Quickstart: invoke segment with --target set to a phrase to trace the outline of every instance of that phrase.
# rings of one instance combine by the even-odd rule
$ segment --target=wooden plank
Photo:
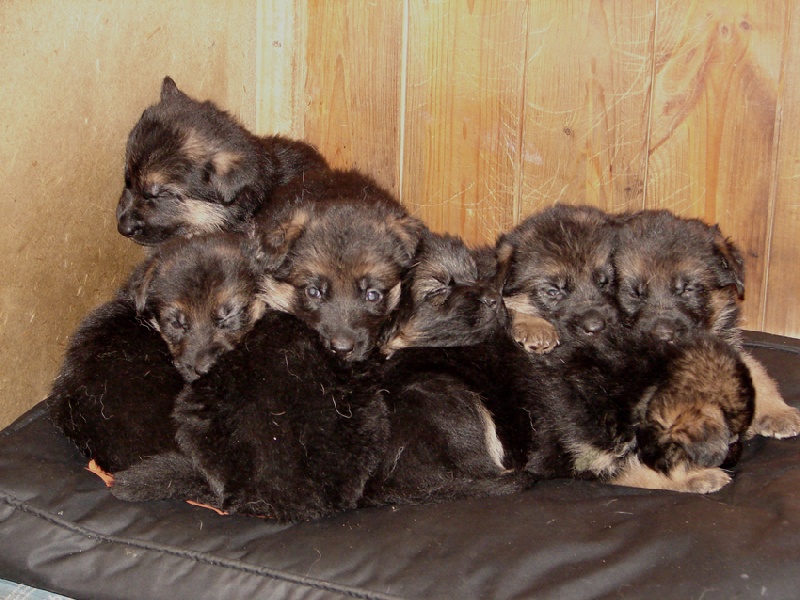
[[[530,6],[524,125],[523,179],[521,216],[557,202],[592,204],[611,211],[642,207],[649,92],[651,77],[651,32],[655,17],[655,3],[647,0],[619,0],[603,2],[593,0],[589,2],[532,2]]]
[[[410,2],[408,25],[407,80],[403,177],[403,196],[408,205],[436,231],[458,234],[475,243],[492,242],[498,232],[514,224],[519,185],[520,118],[523,84],[527,5],[525,1],[476,0],[468,2]]]
[[[794,2],[791,6],[787,21],[789,30],[782,72],[780,107],[781,120],[774,216],[772,222],[769,259],[764,298],[764,319],[761,325],[765,331],[800,337],[800,303],[796,300],[800,294],[800,246],[798,242],[800,230],[800,3]]]
[[[647,199],[648,206],[669,208],[685,216],[698,216],[711,223],[719,223],[725,234],[732,237],[745,255],[747,272],[747,297],[744,307],[746,327],[757,329],[762,326],[762,302],[768,229],[776,154],[775,122],[781,52],[785,35],[786,0],[764,0],[758,3],[745,0],[705,0],[688,3],[677,1],[660,3],[658,21]]]
[[[360,0],[338,2],[309,2],[304,16],[306,32],[304,96],[299,104],[305,138],[316,145],[335,167],[356,167],[369,174],[393,192],[399,193],[401,54],[403,4],[398,2],[367,2]]]

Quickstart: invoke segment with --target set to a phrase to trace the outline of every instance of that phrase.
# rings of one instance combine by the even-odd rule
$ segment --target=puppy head
[[[695,219],[682,219],[666,211],[642,211],[623,219],[615,262],[619,284],[619,302],[626,320],[636,332],[662,342],[669,342],[707,332],[733,336],[738,318],[738,304],[744,293],[743,260],[733,243],[723,237],[718,229]]]
[[[272,256],[277,256],[274,270],[262,280],[262,296],[271,307],[293,314],[319,333],[325,347],[344,360],[350,362],[364,360],[373,349],[399,303],[402,279],[412,264],[424,225],[408,216],[399,204],[366,180],[355,195],[346,183],[352,174],[334,174],[320,187],[305,187],[306,200],[289,209],[264,231],[264,246]]]
[[[529,218],[499,240],[497,246],[498,276],[503,286],[503,298],[508,308],[543,317],[556,325],[562,338],[590,342],[605,334],[618,320],[618,310],[616,306],[612,257],[615,239],[615,230],[606,214],[594,207],[557,205]]]
[[[169,347],[176,367],[186,381],[192,381],[207,372],[221,354],[232,349],[262,315],[265,308],[257,293],[260,270],[255,259],[257,246],[253,240],[231,234],[216,234],[196,237],[191,241],[177,238],[159,246],[147,260],[136,270],[127,287],[127,292],[134,301],[138,313],[157,329]]]
[[[402,285],[401,304],[396,326],[383,346],[383,351],[388,354],[400,348],[414,346],[463,346],[477,344],[487,339],[505,323],[506,313],[499,291],[491,276],[493,272],[493,252],[482,249],[471,252],[459,238],[428,233],[420,244],[414,267],[409,271]],[[492,255],[492,268],[485,271],[480,268],[487,253]]]
[[[162,85],[160,102],[147,108],[129,135],[125,166],[125,186],[118,203],[116,214],[120,233],[143,245],[153,245],[175,236],[188,236],[225,229],[249,216],[256,207],[260,192],[260,172],[264,167],[257,140],[230,115],[209,102],[197,102],[179,90],[173,80],[166,76]]]

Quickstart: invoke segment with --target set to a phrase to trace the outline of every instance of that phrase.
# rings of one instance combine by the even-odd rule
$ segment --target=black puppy
[[[259,207],[269,202],[275,189],[306,172],[327,167],[325,159],[309,144],[279,136],[258,137],[250,133],[229,114],[211,103],[194,100],[179,90],[171,78],[165,77],[162,84],[160,102],[147,108],[129,135],[125,167],[125,186],[117,207],[118,231],[141,245],[153,245],[175,236],[189,236],[221,230],[241,231]]]
[[[164,244],[137,269],[115,299],[101,306],[86,317],[72,337],[60,372],[48,397],[52,419],[80,449],[108,473],[123,470],[145,457],[176,449],[174,425],[171,418],[175,398],[185,384],[207,371],[219,355],[233,347],[261,315],[264,308],[255,291],[260,273],[253,242],[230,234],[197,237],[190,243],[179,238]]]

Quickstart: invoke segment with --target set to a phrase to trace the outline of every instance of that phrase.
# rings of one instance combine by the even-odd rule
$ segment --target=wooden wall
[[[473,244],[489,242],[530,213],[555,202],[590,203],[611,210],[663,207],[720,224],[747,256],[746,327],[799,337],[800,254],[795,243],[800,223],[800,101],[800,1],[767,0],[187,0],[126,2],[122,0],[5,0],[0,3],[0,113],[4,114],[0,147],[2,278],[0,293],[0,427],[44,397],[59,366],[67,338],[83,315],[110,296],[142,251],[116,233],[113,213],[122,184],[122,160],[127,133],[144,108],[156,100],[161,77],[169,73],[190,95],[214,100],[262,133],[284,132],[315,142],[336,166],[359,166],[397,194],[410,209],[437,230],[461,234]]]
[[[593,204],[614,211],[658,206],[718,224],[740,246],[747,260],[746,328],[800,337],[800,269],[793,268],[800,258],[796,245],[800,185],[800,53],[800,4],[787,0],[446,0],[300,2],[259,1],[260,64],[280,65],[280,86],[266,74],[259,81],[258,129],[263,132],[282,131],[310,139],[338,166],[358,166],[376,177],[434,229],[460,234],[473,243],[488,242],[532,212],[557,202]]]

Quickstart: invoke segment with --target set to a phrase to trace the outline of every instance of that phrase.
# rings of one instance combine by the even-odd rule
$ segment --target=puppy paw
[[[557,330],[551,323],[540,317],[518,313],[514,313],[512,327],[512,335],[516,342],[523,346],[527,352],[541,354],[550,353],[560,342]]]
[[[800,432],[800,410],[784,404],[782,407],[777,407],[767,412],[756,414],[752,424],[748,432],[748,437],[755,435],[783,439],[797,436]]]
[[[677,479],[678,486],[675,490],[691,493],[705,494],[715,492],[730,483],[732,479],[730,475],[718,467],[688,471],[685,475]]]

